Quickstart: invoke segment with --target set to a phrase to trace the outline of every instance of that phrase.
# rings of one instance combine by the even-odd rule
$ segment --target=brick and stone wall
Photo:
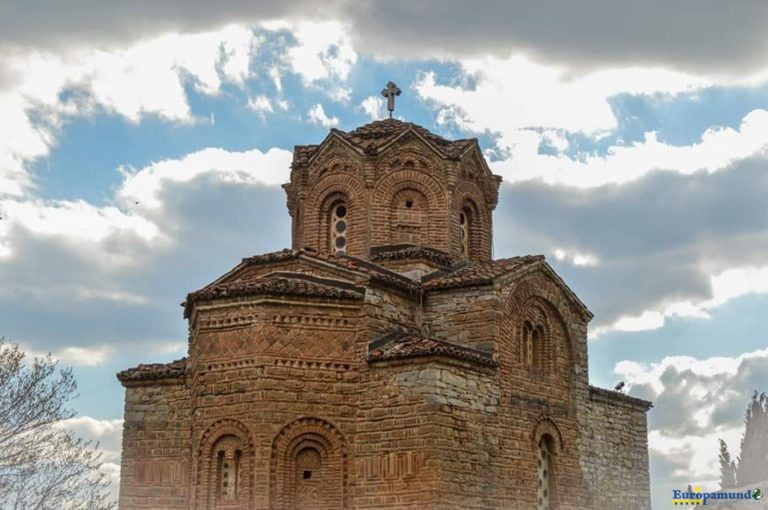
[[[650,508],[650,484],[648,472],[647,411],[650,406],[648,402],[604,389],[591,387],[589,391],[589,399],[580,410],[581,437],[583,450],[581,465],[591,490],[595,508],[613,508],[623,510],[644,510]]]
[[[434,136],[424,136],[420,127],[393,119],[373,123],[350,133],[335,130],[321,146],[296,146],[290,181],[285,187],[288,197],[288,207],[293,220],[292,236],[294,250],[309,246],[324,252],[332,252],[328,239],[331,206],[341,201],[347,206],[349,235],[346,253],[360,257],[368,257],[372,247],[402,243],[409,243],[433,247],[457,256],[462,256],[459,221],[460,214],[465,213],[470,223],[469,261],[490,260],[492,244],[492,211],[496,206],[500,178],[492,175],[483,158],[476,140],[463,140],[452,143]],[[378,147],[391,143],[395,148],[382,157],[377,157]]]
[[[190,431],[191,423],[190,394],[184,377],[150,381],[126,382],[126,391],[122,445],[120,507],[124,509],[173,509],[186,508],[190,484]]]
[[[388,119],[348,133],[334,130],[321,146],[296,146],[290,184],[285,185],[293,226],[293,249],[249,257],[219,279],[186,297],[183,314],[189,321],[189,357],[167,364],[143,365],[117,374],[126,389],[120,509],[318,510],[341,509],[533,509],[540,505],[539,481],[546,480],[551,509],[649,508],[646,402],[588,386],[587,324],[593,316],[539,255],[491,261],[491,213],[496,204],[499,179],[491,174],[475,140],[446,141],[413,124]],[[347,205],[346,254],[334,254],[328,242],[330,207],[340,201]],[[459,224],[462,213],[469,222],[469,238]]]

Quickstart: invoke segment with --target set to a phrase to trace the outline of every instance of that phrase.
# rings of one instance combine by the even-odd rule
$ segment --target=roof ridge
[[[186,356],[166,363],[143,363],[131,368],[123,370],[117,373],[117,379],[122,383],[136,381],[152,380],[170,378],[178,378],[183,377],[186,373],[186,364],[189,358]]]
[[[318,281],[323,279],[277,276],[266,275],[262,278],[257,278],[250,280],[237,280],[219,283],[188,294],[184,306],[184,316],[188,318],[194,303],[213,299],[243,297],[255,295],[268,295],[272,294],[359,300],[365,297],[364,288],[357,286],[348,287],[340,285],[335,281]]]
[[[417,357],[436,356],[441,356],[468,361],[487,366],[496,366],[497,363],[491,352],[481,350],[458,344],[442,339],[423,336],[419,334],[403,331],[391,331],[370,342],[368,348],[369,353],[367,358],[369,362],[374,362]]]

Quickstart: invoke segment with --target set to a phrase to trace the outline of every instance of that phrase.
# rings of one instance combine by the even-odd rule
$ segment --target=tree
[[[768,480],[768,398],[765,393],[759,395],[755,392],[746,413],[745,424],[745,430],[741,442],[741,449],[738,461],[737,480],[740,485],[746,485],[761,482]]]
[[[75,396],[77,387],[71,369],[58,369],[58,364],[50,355],[27,362],[25,354],[18,345],[0,337],[0,509],[78,509],[98,510],[116,508],[106,491],[109,481],[101,470],[101,455],[96,444],[76,437],[72,432],[61,427],[61,421],[75,416],[66,404]]]
[[[727,447],[727,444],[721,439],[719,440],[720,446],[720,453],[719,457],[720,463],[720,471],[721,477],[720,482],[720,486],[723,490],[736,487],[736,464],[732,459]]]
[[[733,462],[724,441],[720,440],[721,486],[723,489],[739,486],[745,486],[763,482],[768,480],[768,397],[765,393],[759,394],[755,391],[747,408],[745,419],[745,430],[741,440],[739,456]]]

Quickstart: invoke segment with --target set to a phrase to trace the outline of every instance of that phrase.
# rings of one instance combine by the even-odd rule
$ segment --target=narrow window
[[[542,340],[541,335],[541,328],[536,328],[532,330],[531,338],[532,336],[531,345],[531,360],[530,365],[535,369],[541,369],[541,358],[542,354],[541,349]]]
[[[460,227],[460,236],[461,256],[466,259],[470,258],[469,257],[469,245],[470,233],[469,218],[467,213],[466,208],[460,213],[459,219]]]
[[[347,241],[346,237],[347,233],[347,207],[345,203],[339,202],[334,205],[331,209],[330,226],[330,233],[329,237],[330,243],[330,251],[338,255],[342,255],[346,253],[347,245]]]
[[[523,329],[522,349],[523,351],[523,362],[527,367],[531,367],[533,363],[533,335],[534,329],[530,322],[526,321],[524,324]]]
[[[239,472],[241,460],[241,450],[219,449],[216,455],[217,463],[217,477],[218,499],[225,500],[236,499],[238,494]]]
[[[538,510],[549,510],[551,506],[552,457],[546,437],[542,437],[539,443],[537,466],[537,506]]]

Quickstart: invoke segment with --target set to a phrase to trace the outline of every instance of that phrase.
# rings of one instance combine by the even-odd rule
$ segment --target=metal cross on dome
[[[395,108],[395,96],[399,96],[401,94],[401,90],[393,81],[389,81],[386,86],[381,92],[382,96],[387,97],[387,108],[389,112],[389,118],[392,118],[392,114]]]

